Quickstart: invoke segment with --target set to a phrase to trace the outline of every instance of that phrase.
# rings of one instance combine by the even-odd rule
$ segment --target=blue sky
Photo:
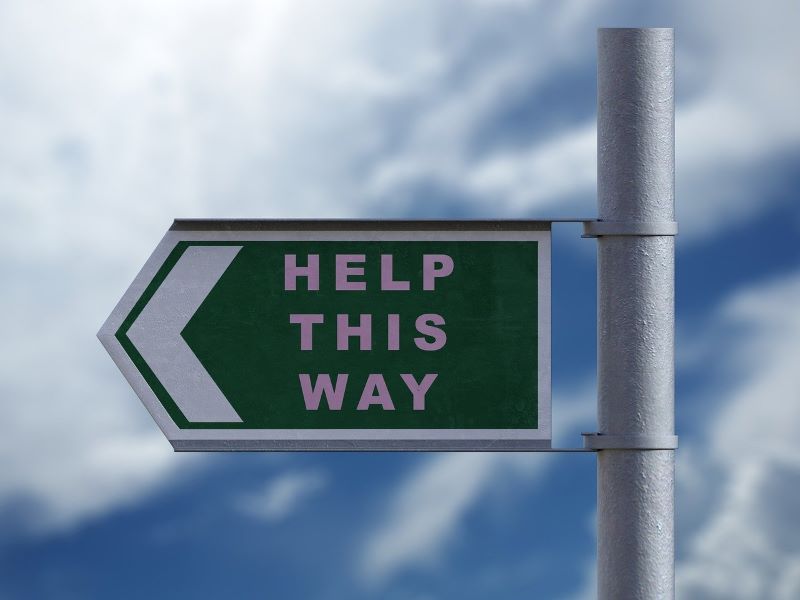
[[[573,600],[593,597],[595,546],[595,461],[592,455],[440,454],[175,454],[93,336],[174,217],[579,217],[595,215],[595,29],[600,26],[674,26],[677,40],[677,210],[681,228],[677,253],[677,428],[681,438],[677,476],[678,595],[682,598],[800,598],[800,369],[800,177],[799,7],[793,1],[673,3],[498,0],[318,1],[6,1],[0,4],[0,547],[0,598],[220,597],[441,599],[532,596]],[[555,445],[578,446],[580,431],[594,428],[595,251],[575,225],[557,225],[553,245],[553,360]]]

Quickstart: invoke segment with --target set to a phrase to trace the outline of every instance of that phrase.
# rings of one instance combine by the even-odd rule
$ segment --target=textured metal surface
[[[606,600],[641,600],[674,598],[674,536],[673,532],[674,494],[674,451],[603,450],[598,453],[598,497],[603,499],[598,505],[598,598]]]
[[[172,231],[344,231],[550,231],[552,220],[414,220],[392,219],[381,220],[371,219],[175,219],[170,229]]]
[[[608,435],[670,436],[674,434],[674,240],[673,236],[645,237],[598,237],[598,432]],[[604,221],[670,222],[674,220],[674,148],[673,31],[669,29],[600,29],[598,36],[598,198],[599,218]],[[598,452],[598,595],[603,600],[674,598],[674,450],[605,450]]]
[[[584,447],[591,450],[604,450],[608,449],[623,450],[627,449],[650,450],[655,450],[676,449],[678,446],[678,437],[674,435],[612,435],[593,433],[583,433]]]
[[[340,452],[359,451],[438,451],[495,452],[546,452],[577,451],[550,448],[551,440],[542,440],[452,439],[410,439],[322,439],[318,440],[306,439],[169,439],[175,451],[335,451]]]
[[[655,222],[623,221],[603,221],[592,220],[583,222],[583,238],[607,236],[660,236],[664,235],[671,236],[677,235],[678,231],[677,223],[673,221]]]

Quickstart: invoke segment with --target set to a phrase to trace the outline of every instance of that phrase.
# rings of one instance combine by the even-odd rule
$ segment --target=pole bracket
[[[678,232],[678,225],[676,221],[651,222],[629,221],[614,221],[588,220],[583,222],[583,238],[592,238],[610,236],[675,236]]]
[[[582,433],[584,444],[584,448],[591,450],[673,450],[678,448],[678,435],[610,435],[606,434],[589,432]]]

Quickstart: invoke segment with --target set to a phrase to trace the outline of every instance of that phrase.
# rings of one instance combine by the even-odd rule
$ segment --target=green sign
[[[98,335],[176,450],[327,449],[518,449],[550,447],[550,235],[549,222],[176,221]]]

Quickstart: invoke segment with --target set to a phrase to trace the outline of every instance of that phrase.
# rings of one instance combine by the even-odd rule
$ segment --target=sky
[[[535,597],[581,600],[595,595],[595,458],[592,454],[306,453],[175,454],[94,335],[175,217],[338,218],[592,218],[596,213],[596,28],[604,26],[668,26],[676,29],[677,387],[676,583],[680,598],[800,598],[800,244],[800,78],[800,6],[794,0],[677,2],[486,0],[225,0],[75,0],[3,0],[0,11],[0,598],[208,597],[413,600]],[[569,223],[553,230],[553,445],[580,446],[580,432],[595,429],[595,244]]]

